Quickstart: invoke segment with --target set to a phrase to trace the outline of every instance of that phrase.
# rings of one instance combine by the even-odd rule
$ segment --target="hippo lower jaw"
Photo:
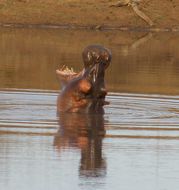
[[[73,68],[71,68],[71,69],[64,65],[63,64],[62,68],[56,70],[56,72],[57,76],[60,81],[62,85],[62,87],[68,84],[70,81],[83,75],[84,71],[84,69],[78,73],[73,70]]]

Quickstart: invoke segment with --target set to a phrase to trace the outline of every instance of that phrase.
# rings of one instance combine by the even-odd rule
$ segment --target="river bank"
[[[162,3],[157,0],[144,0],[138,5],[139,9],[147,15],[152,20],[154,24],[152,27],[150,26],[134,12],[130,6],[118,7],[109,7],[113,4],[118,1],[112,0],[99,0],[97,1],[93,0],[89,1],[85,0],[82,1],[80,0],[24,0],[0,0],[0,26],[25,27],[40,27],[63,28],[104,29],[132,30],[166,31],[179,31],[179,2],[175,0],[162,0]]]

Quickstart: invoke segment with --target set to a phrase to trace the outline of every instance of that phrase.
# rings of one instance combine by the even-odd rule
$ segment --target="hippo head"
[[[63,83],[61,92],[58,98],[57,106],[59,112],[63,111],[64,112],[75,112],[96,113],[103,112],[103,105],[107,104],[105,97],[107,93],[104,81],[105,71],[109,65],[111,60],[111,52],[107,49],[102,46],[98,45],[90,45],[83,50],[82,56],[84,64],[84,68],[80,73],[76,73],[66,68],[56,71],[59,77]]]
[[[92,85],[92,89],[93,97],[98,98],[104,98],[107,92],[106,91],[104,81],[105,71],[108,67],[111,61],[111,57],[112,58],[110,50],[107,49],[100,45],[91,45],[87,47],[86,47],[83,52],[82,54],[84,65],[84,72],[87,77]]]

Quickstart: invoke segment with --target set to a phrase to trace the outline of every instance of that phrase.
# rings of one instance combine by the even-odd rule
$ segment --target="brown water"
[[[175,33],[152,34],[138,33],[125,33],[113,31],[85,31],[18,29],[0,29],[0,36],[0,123],[0,189],[7,190],[54,190],[61,189],[66,190],[70,189],[101,190],[117,189],[128,190],[132,189],[159,190],[167,190],[179,188],[179,97],[179,34]],[[55,74],[55,69],[65,64],[80,70],[81,66],[81,52],[84,47],[92,43],[102,44],[111,49],[113,54],[113,61],[107,72],[106,81],[109,92],[107,99],[111,104],[106,106],[104,116],[97,115],[61,114],[59,119],[56,113],[56,102],[59,86]]]

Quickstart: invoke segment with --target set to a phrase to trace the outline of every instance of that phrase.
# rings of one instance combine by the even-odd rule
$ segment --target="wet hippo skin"
[[[111,52],[107,49],[100,45],[90,45],[83,50],[82,56],[84,64],[84,68],[81,72],[77,73],[73,72],[73,71],[63,67],[61,70],[57,70],[56,73],[62,84],[62,88],[61,92],[58,97],[57,104],[57,108],[58,112],[70,112],[93,113],[98,113],[103,112],[103,107],[107,102],[105,101],[105,97],[107,93],[104,80],[105,75],[105,71],[109,65],[111,61]]]

